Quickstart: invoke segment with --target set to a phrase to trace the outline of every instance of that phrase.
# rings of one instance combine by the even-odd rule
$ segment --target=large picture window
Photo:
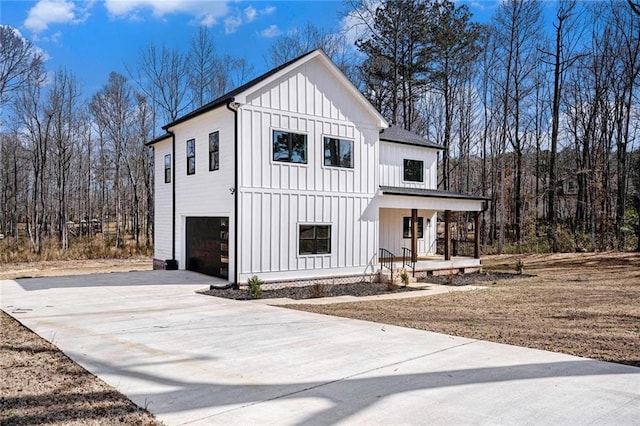
[[[273,130],[273,160],[280,162],[298,163],[307,164],[307,135],[283,131],[279,131]]]
[[[403,217],[403,238],[407,239],[412,237],[412,217]],[[417,238],[423,238],[423,217],[418,217],[417,224],[418,225],[417,232]]]
[[[164,179],[165,183],[170,183],[171,181],[171,154],[166,154],[164,157]]]
[[[217,131],[209,134],[209,171],[219,170],[219,132]]]
[[[420,160],[404,159],[404,181],[415,182],[424,182],[423,172],[424,166],[424,162]]]
[[[186,145],[187,175],[195,174],[195,138],[187,141]]]
[[[331,253],[331,225],[299,225],[299,254],[303,255],[312,254],[326,254]]]
[[[328,137],[324,137],[324,162],[325,166],[341,167],[348,168],[353,168],[353,141]]]

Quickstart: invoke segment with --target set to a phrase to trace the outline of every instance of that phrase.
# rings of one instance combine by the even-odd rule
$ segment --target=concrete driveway
[[[581,424],[640,424],[640,369],[559,354],[349,319],[299,312],[252,302],[239,302],[194,294],[194,290],[209,286],[213,278],[185,271],[152,271],[1,281],[1,308],[64,351],[67,355],[169,424],[281,424]]]

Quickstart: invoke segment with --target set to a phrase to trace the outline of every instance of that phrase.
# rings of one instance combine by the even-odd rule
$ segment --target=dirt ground
[[[530,277],[477,284],[489,286],[484,290],[451,293],[422,298],[349,303],[329,305],[288,305],[289,308],[372,321],[533,348],[541,349],[625,364],[640,366],[640,253],[582,253],[574,254],[507,256],[490,256],[482,259],[486,270],[515,272],[518,258],[524,263],[524,273],[534,275]]]
[[[20,278],[73,275],[81,275],[99,273],[151,270],[153,265],[151,257],[134,257],[136,258],[118,259],[102,259],[80,260],[50,261],[0,264],[0,279],[16,279]]]
[[[123,395],[78,365],[67,357],[54,346],[24,327],[4,312],[0,311],[1,336],[0,357],[0,425],[32,425],[36,424],[59,425],[162,425],[149,412],[140,409]]]

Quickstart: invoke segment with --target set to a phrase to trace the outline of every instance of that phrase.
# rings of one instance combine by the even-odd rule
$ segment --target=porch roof
[[[486,197],[448,191],[432,189],[380,186],[381,196],[379,200],[379,207],[396,208],[416,208],[442,211],[446,210],[461,211],[482,211],[486,209],[486,202],[491,199]]]

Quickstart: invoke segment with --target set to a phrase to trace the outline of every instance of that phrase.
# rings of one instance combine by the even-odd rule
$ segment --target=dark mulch
[[[263,289],[262,298],[288,298],[297,300],[324,297],[331,297],[348,295],[361,297],[364,296],[395,293],[402,292],[420,290],[420,288],[402,286],[392,290],[388,288],[387,284],[362,282],[363,283],[335,284],[319,284],[301,287],[290,287],[275,289]],[[198,292],[201,294],[237,300],[245,300],[249,299],[247,290],[231,289],[211,289]]]
[[[268,284],[264,286],[262,298],[287,298],[296,300],[349,295],[358,297],[421,290],[421,287],[407,287],[401,286],[395,289],[389,289],[388,284],[362,282],[360,283],[338,284],[318,284],[309,286],[289,287],[273,289]],[[460,286],[465,285],[484,284],[515,278],[525,278],[533,275],[500,272],[485,272],[448,276],[430,276],[420,279],[419,283],[428,283]],[[198,292],[207,295],[238,300],[250,300],[247,290],[231,289],[211,289]]]

